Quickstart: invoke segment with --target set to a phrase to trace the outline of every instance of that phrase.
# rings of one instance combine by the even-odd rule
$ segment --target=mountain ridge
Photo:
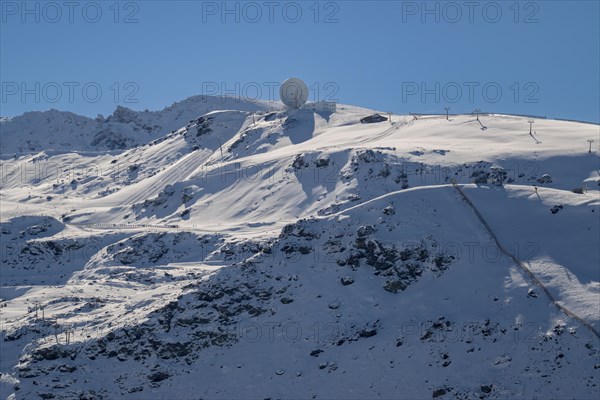
[[[503,253],[453,185],[458,185],[482,214],[501,244],[528,267],[559,303],[597,328],[600,320],[596,305],[600,287],[599,261],[595,249],[600,238],[600,171],[597,152],[588,153],[586,140],[597,134],[596,126],[540,119],[532,137],[526,118],[502,115],[435,117],[392,115],[392,121],[364,124],[359,121],[375,111],[340,104],[335,114],[283,109],[239,110],[216,109],[193,115],[174,128],[128,148],[109,151],[42,150],[2,160],[0,225],[3,269],[0,279],[2,349],[0,395],[11,398],[189,398],[191,394],[214,398],[524,398],[595,398],[600,382],[600,342],[582,323],[560,312],[512,258]],[[127,126],[141,126],[136,114],[122,108],[116,116]]]

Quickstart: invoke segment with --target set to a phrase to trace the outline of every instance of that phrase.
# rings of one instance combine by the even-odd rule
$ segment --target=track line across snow
[[[496,244],[500,251],[513,260],[530,279],[532,282],[542,290],[556,307],[567,316],[578,321],[589,329],[596,337],[600,339],[600,332],[591,324],[583,318],[576,314],[559,303],[545,286],[524,263],[503,246],[489,224],[486,221],[483,216],[471,200],[457,184],[453,183],[452,185],[459,194],[472,209],[480,221],[484,226]]]

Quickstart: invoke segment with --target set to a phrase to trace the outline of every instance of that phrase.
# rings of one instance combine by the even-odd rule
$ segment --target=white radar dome
[[[291,108],[298,109],[304,105],[308,99],[308,88],[304,82],[300,79],[296,78],[290,78],[283,82],[280,88],[280,97],[282,101],[286,106]]]

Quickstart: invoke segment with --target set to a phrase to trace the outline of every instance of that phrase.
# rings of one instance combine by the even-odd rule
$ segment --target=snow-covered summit
[[[54,109],[42,112],[28,112],[21,115],[0,120],[0,127],[2,134],[0,141],[0,153],[3,157],[46,150],[63,151],[90,151],[123,150],[152,141],[186,124],[191,120],[213,110],[230,109],[252,112],[280,107],[279,103],[259,101],[248,101],[239,98],[222,96],[193,96],[158,111],[135,111],[127,107],[117,106],[114,112],[106,118],[100,115],[94,119]]]

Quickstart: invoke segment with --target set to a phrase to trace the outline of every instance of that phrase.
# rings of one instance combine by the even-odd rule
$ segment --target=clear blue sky
[[[86,115],[111,114],[118,103],[134,109],[159,109],[192,95],[226,91],[241,97],[256,97],[259,87],[265,100],[271,97],[272,84],[291,76],[303,78],[311,88],[311,96],[398,113],[442,111],[448,105],[452,112],[469,112],[476,108],[486,111],[535,114],[600,122],[600,10],[598,1],[542,1],[532,2],[496,1],[456,2],[358,1],[316,2],[222,2],[162,1],[102,2],[77,1],[71,7],[61,2],[2,2],[0,66],[2,86],[1,115],[16,115],[29,110],[63,109]]]

